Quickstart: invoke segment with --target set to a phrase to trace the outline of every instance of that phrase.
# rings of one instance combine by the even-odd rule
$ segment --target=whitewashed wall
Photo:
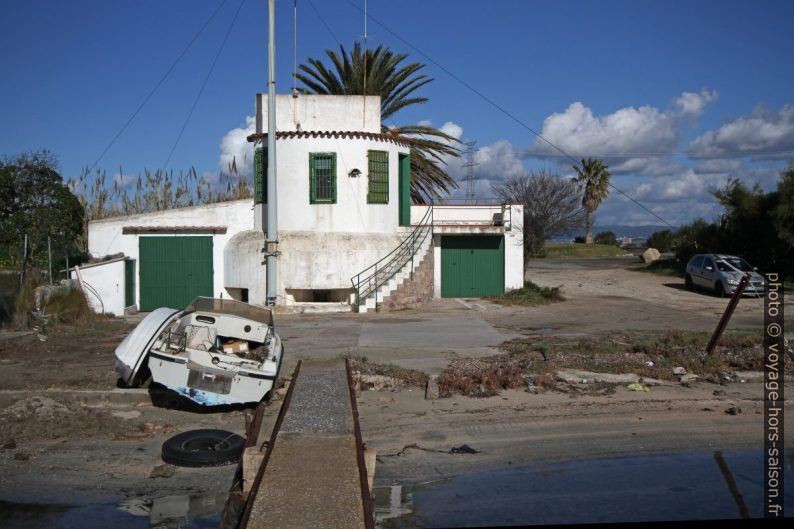
[[[122,234],[123,227],[132,226],[205,227],[209,226],[226,227],[226,233],[213,234],[213,283],[215,296],[231,297],[224,287],[224,259],[223,254],[226,243],[238,232],[254,229],[253,200],[247,199],[236,201],[207,205],[174,209],[165,211],[111,218],[92,221],[89,225],[88,251],[94,258],[121,252],[128,257],[136,260],[136,305],[139,300],[140,283],[138,279],[139,237],[152,236],[145,234]],[[210,235],[201,233],[181,233],[177,234],[151,234],[157,236],[175,236]],[[119,281],[124,284],[123,268]]]
[[[303,95],[276,94],[276,131],[344,131],[381,132],[380,96]],[[256,94],[256,132],[267,132],[268,123],[267,94]]]
[[[121,258],[101,263],[86,265],[80,268],[80,273],[84,282],[89,284],[98,293],[101,303],[93,294],[88,293],[86,297],[90,306],[94,312],[110,314],[117,316],[123,316],[125,307],[125,260]],[[73,279],[77,279],[76,273],[73,269],[69,276]]]
[[[408,154],[409,147],[394,142],[348,138],[294,138],[278,140],[277,172],[278,192],[278,231],[304,231],[354,233],[394,233],[397,229],[399,220],[398,215],[399,153]],[[336,153],[337,181],[337,200],[335,204],[310,204],[309,153]],[[387,151],[389,159],[389,195],[387,204],[367,204],[368,182],[368,150]],[[357,177],[348,176],[352,169],[357,169],[362,173]]]

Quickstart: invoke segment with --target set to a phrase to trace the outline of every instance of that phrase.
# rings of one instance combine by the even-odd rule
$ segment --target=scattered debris
[[[698,375],[692,374],[685,374],[680,377],[679,380],[682,383],[687,383],[694,382],[699,378]]]
[[[726,394],[727,393],[723,390],[714,390],[713,392],[713,396],[725,396]]]
[[[640,392],[644,392],[648,393],[652,390],[648,386],[638,383],[632,383],[627,386],[627,389],[634,391]]]
[[[5,442],[4,442],[1,448],[4,450],[11,450],[16,448],[17,446],[15,440],[11,439]]]
[[[26,452],[16,452],[14,455],[14,459],[20,461],[27,461],[31,458],[31,454],[30,454]]]
[[[124,420],[128,420],[137,418],[141,416],[141,411],[131,410],[129,411],[115,411],[111,412],[112,416],[120,418]]]
[[[437,400],[440,396],[440,391],[438,383],[438,375],[434,375],[429,377],[425,390],[425,400]]]
[[[726,414],[733,415],[741,414],[742,412],[741,408],[735,405],[730,407],[725,411]]]
[[[707,407],[703,407],[701,411],[713,412],[714,410],[714,409]]]
[[[450,448],[449,454],[477,454],[481,452],[473,448],[466,444],[464,444],[459,446]]]
[[[683,367],[679,366],[672,368],[672,373],[677,376],[686,375],[687,373],[686,369]]]
[[[175,474],[176,470],[176,466],[169,464],[161,464],[154,467],[150,473],[149,478],[155,479],[156,478],[170,478]]]

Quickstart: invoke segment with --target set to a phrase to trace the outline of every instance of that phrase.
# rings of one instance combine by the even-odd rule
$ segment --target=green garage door
[[[198,296],[213,296],[213,242],[210,236],[170,237],[148,236],[139,238],[139,259],[140,311],[150,311],[160,307],[183,308]]]
[[[504,292],[504,236],[441,236],[441,297],[480,297],[500,294]]]

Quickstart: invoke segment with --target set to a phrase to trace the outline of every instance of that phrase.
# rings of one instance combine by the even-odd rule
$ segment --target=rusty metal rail
[[[246,529],[250,527],[300,527],[311,526],[375,528],[374,504],[370,487],[356,400],[356,390],[349,361],[345,361],[343,372],[341,363],[311,362],[303,366],[304,376],[300,376],[302,362],[298,363],[272,431],[267,448],[253,480],[249,494],[239,493],[242,503],[234,512],[225,513],[220,529]],[[255,415],[249,434],[258,420]],[[330,504],[321,498],[333,498]],[[236,522],[229,525],[227,518]]]
[[[252,498],[254,498],[259,489],[270,456],[275,445],[277,435],[280,429],[287,412],[301,367],[301,360],[298,360],[296,367],[292,375],[292,378],[271,434],[267,449],[250,491],[247,498],[243,500],[245,504],[242,514],[236,525],[228,526],[221,525],[221,529],[226,529],[226,527],[236,527],[239,529],[244,529],[247,527],[253,504]],[[261,426],[261,416],[256,430],[258,436],[258,431]]]
[[[364,519],[366,529],[374,529],[374,504],[368,481],[367,470],[364,455],[364,447],[360,427],[351,365],[349,359],[345,359],[345,365],[353,417],[353,424],[356,447],[356,456],[358,464]]]

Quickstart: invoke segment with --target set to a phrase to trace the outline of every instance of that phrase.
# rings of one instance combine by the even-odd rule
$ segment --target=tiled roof
[[[410,146],[413,142],[411,138],[394,133],[377,133],[358,131],[281,131],[276,134],[277,139],[308,138],[306,137],[318,138],[344,138],[367,139],[379,141],[387,141],[406,146]],[[246,138],[250,142],[267,138],[267,133],[253,133]]]

